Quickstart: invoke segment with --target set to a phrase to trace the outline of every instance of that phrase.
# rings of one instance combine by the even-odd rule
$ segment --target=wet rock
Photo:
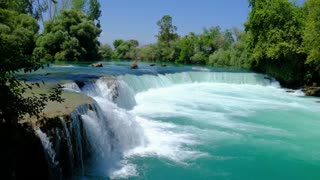
[[[102,63],[95,63],[90,66],[94,67],[103,67]]]
[[[294,93],[296,91],[292,90],[286,90],[287,93]]]
[[[135,61],[131,64],[130,68],[133,69],[138,69],[137,61]]]
[[[165,64],[160,65],[163,67],[164,67],[168,66]]]
[[[148,66],[155,66],[157,65],[153,63]]]
[[[119,94],[119,85],[120,87],[119,83],[116,78],[112,77],[105,77],[104,79],[107,83],[107,84],[111,91],[110,92],[112,98],[112,102],[113,101],[117,100],[115,99],[118,98]]]
[[[307,87],[305,90],[305,94],[308,96],[313,96],[320,97],[320,87]]]

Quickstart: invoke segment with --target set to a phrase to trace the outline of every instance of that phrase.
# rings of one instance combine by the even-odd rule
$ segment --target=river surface
[[[190,66],[182,67],[169,66],[165,67],[157,66],[151,67],[146,63],[139,63],[139,70],[129,70],[129,63],[123,62],[103,62],[104,68],[91,68],[88,64],[64,65],[52,65],[29,76],[30,81],[44,80],[48,82],[65,80],[69,90],[79,91],[94,98],[101,109],[107,123],[106,127],[99,125],[97,116],[90,114],[83,116],[88,134],[98,150],[94,152],[96,158],[88,164],[84,174],[78,175],[79,179],[118,179],[183,180],[204,179],[208,180],[217,179],[241,179],[246,180],[253,179],[320,179],[320,99],[304,96],[300,90],[289,94],[275,81],[261,74]],[[111,87],[104,81],[104,76],[116,76],[118,96],[116,100],[112,99]],[[70,82],[85,82],[83,87],[75,87]],[[105,132],[112,132],[112,136],[108,135]]]

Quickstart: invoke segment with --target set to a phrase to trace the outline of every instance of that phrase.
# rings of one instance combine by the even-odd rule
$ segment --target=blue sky
[[[152,43],[156,41],[155,35],[158,33],[158,27],[156,23],[164,15],[171,15],[173,18],[173,24],[177,26],[179,35],[184,35],[193,32],[200,33],[204,27],[219,26],[223,29],[231,28],[235,26],[243,29],[243,25],[247,18],[249,11],[247,0],[100,0],[101,5],[102,15],[100,19],[103,31],[100,37],[100,42],[111,44],[116,39],[135,39],[139,41],[141,45]]]

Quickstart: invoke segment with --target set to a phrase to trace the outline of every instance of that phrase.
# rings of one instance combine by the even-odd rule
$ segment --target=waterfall
[[[242,73],[232,72],[183,72],[181,73],[166,74],[150,75],[143,75],[139,76],[133,75],[127,75],[119,76],[118,80],[119,79],[123,81],[136,93],[150,89],[166,87],[178,84],[203,83],[216,83],[239,84],[247,84],[251,85],[274,86],[279,87],[279,83],[272,78],[265,75],[253,73],[246,73],[240,72]]]
[[[140,126],[137,122],[135,116],[126,110],[126,108],[131,109],[135,103],[133,92],[122,82],[116,79],[106,78],[102,78],[94,83],[90,82],[83,87],[83,92],[94,99],[97,104],[94,109],[90,110],[85,114],[82,115],[82,118],[89,142],[92,148],[92,157],[89,162],[91,171],[89,174],[102,174],[106,176],[111,176],[113,171],[121,168],[121,161],[125,152],[131,149],[144,144],[145,140],[142,128]],[[129,96],[131,95],[131,98],[123,99]]]
[[[63,118],[61,122],[64,136],[67,140],[68,152],[70,159],[73,163],[72,167],[76,166],[78,170],[76,175],[93,176],[97,174],[104,176],[111,177],[122,170],[125,159],[124,155],[135,148],[148,146],[149,140],[146,136],[146,133],[152,135],[153,141],[158,135],[166,135],[162,131],[163,128],[171,127],[171,124],[158,124],[148,120],[138,117],[130,111],[135,107],[137,103],[135,97],[137,93],[151,89],[173,86],[179,84],[204,83],[216,83],[239,84],[266,86],[279,86],[277,82],[263,75],[252,73],[201,72],[182,72],[184,73],[149,75],[143,75],[139,76],[133,75],[124,75],[116,77],[103,77],[95,81],[89,81],[83,82],[84,86],[80,88],[73,82],[64,84],[65,90],[69,90],[82,93],[93,98],[95,102],[91,106],[85,105],[81,106],[74,111],[70,116],[70,121],[66,122]],[[52,162],[55,163],[55,153],[51,143],[44,132],[39,129],[36,130]],[[176,151],[183,151],[179,148],[185,143],[193,143],[192,137],[188,134],[176,135],[178,137],[192,138],[189,140],[185,141],[179,138],[174,141],[180,144]],[[154,149],[161,148],[162,144],[153,144],[153,148],[149,148],[150,152],[155,153]],[[126,168],[133,172],[136,170],[132,165],[127,164]],[[145,131],[146,127],[151,128],[158,134],[154,136],[154,132]],[[167,143],[172,144],[169,138],[164,138],[163,143]],[[172,153],[169,151],[158,155],[168,156]],[[144,127],[139,123],[145,123]],[[195,152],[187,152],[192,155]],[[180,158],[171,158],[175,160]]]
[[[63,89],[69,91],[80,92],[81,91],[77,84],[74,82],[71,82],[63,84]]]
[[[50,141],[46,134],[47,133],[42,132],[41,129],[37,128],[36,130],[35,128],[35,131],[39,137],[44,148],[45,149],[46,149],[48,157],[50,161],[50,164],[54,166],[57,166],[58,164],[59,163],[55,161],[55,158],[56,154],[54,150],[53,149],[52,143]]]

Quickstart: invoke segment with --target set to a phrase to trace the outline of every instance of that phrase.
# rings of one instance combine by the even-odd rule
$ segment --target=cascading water
[[[320,126],[317,121],[319,109],[312,98],[301,98],[301,93],[289,94],[279,87],[278,83],[272,79],[263,75],[252,73],[218,72],[182,72],[184,73],[149,75],[124,75],[113,78],[101,78],[95,82],[89,81],[81,88],[81,92],[93,98],[96,102],[95,106],[78,114],[77,119],[81,115],[81,119],[87,140],[90,145],[90,157],[87,161],[81,160],[85,170],[82,174],[86,177],[123,179],[129,177],[133,179],[231,179],[249,179],[253,177],[263,179],[268,179],[270,172],[279,178],[298,177],[318,177],[313,170],[320,167],[318,149],[320,148],[315,141],[305,142],[304,140],[315,136],[320,138],[320,133],[315,133]],[[286,176],[277,172],[278,167],[284,171],[293,176]],[[81,139],[82,133],[73,132],[69,136],[80,136],[75,139]],[[261,162],[269,165],[268,171],[261,167]],[[300,160],[311,163],[300,164],[295,161]],[[302,121],[306,122],[305,127],[300,125]],[[276,157],[279,163],[271,161]],[[283,167],[281,163],[291,165]],[[310,174],[306,175],[302,167]],[[77,90],[76,86],[68,89]],[[85,151],[79,147],[79,152]],[[251,175],[252,171],[259,173]]]

